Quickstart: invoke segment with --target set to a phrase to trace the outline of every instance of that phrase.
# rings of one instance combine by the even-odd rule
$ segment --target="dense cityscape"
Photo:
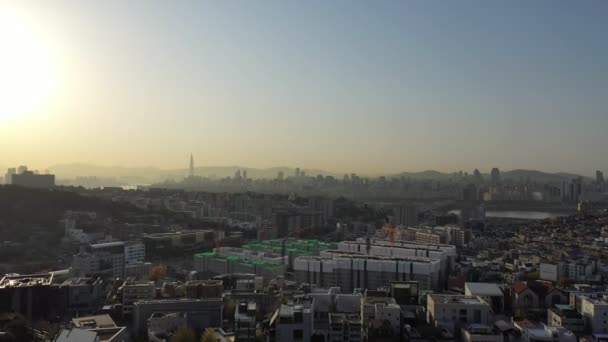
[[[608,171],[608,1],[350,0],[0,0],[0,342],[608,342],[608,180],[603,175]]]
[[[452,174],[449,179],[407,179],[401,176],[369,178],[346,174],[342,180],[321,176],[308,176],[299,168],[270,180],[250,179],[245,171],[216,181],[196,175],[193,156],[183,181],[127,188],[109,187],[55,186],[55,175],[28,171],[28,167],[8,168],[0,194],[2,202],[0,284],[0,338],[7,341],[328,341],[461,341],[471,342],[542,341],[567,342],[579,340],[598,342],[608,333],[605,316],[608,311],[607,266],[608,218],[604,175],[598,170],[596,179],[581,177],[569,178],[546,174],[541,178],[506,178],[497,167],[486,176],[478,171]]]

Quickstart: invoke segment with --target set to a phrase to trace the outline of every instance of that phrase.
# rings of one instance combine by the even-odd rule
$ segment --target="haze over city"
[[[442,171],[506,169],[534,169],[590,175],[608,159],[606,144],[608,76],[606,2],[516,1],[505,3],[475,1],[439,2],[266,1],[262,2],[152,1],[4,1],[0,6],[0,71],[0,141],[2,166],[27,164],[41,170],[57,164],[80,163],[134,167],[153,166],[166,169],[185,168],[189,154],[194,152],[199,166],[240,166],[263,168],[285,166],[367,174],[384,174],[431,169]]]
[[[0,342],[608,342],[608,40],[608,1],[349,0],[0,0]]]

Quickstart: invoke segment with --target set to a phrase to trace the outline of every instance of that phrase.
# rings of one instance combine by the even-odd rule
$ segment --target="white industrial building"
[[[345,292],[352,292],[355,288],[376,289],[386,286],[390,281],[402,281],[411,280],[418,281],[421,289],[438,289],[441,269],[440,260],[434,260],[424,257],[388,257],[369,255],[342,251],[328,250],[321,252],[321,256],[302,256],[294,259],[294,271],[298,282],[314,284],[320,287],[339,287]]]

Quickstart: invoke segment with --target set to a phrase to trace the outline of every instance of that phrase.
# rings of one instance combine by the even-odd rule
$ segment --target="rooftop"
[[[215,232],[212,230],[183,230],[185,231],[172,232],[160,233],[146,234],[145,233],[144,238],[155,239],[161,239],[169,237],[179,236],[184,235],[188,235],[200,233],[204,233]]]
[[[13,274],[7,275],[0,280],[0,288],[30,287],[33,286],[46,286],[52,284],[53,274],[51,273],[38,273],[40,274],[21,275]]]
[[[94,244],[90,246],[93,249],[98,249],[114,247],[123,246],[125,245],[125,242],[121,241],[116,241],[112,242],[108,242],[104,243]]]
[[[105,314],[105,315],[90,316],[77,318],[72,319],[72,324],[77,328],[91,329],[98,328],[105,328],[116,327],[115,323],[109,315]]]
[[[341,257],[359,259],[373,260],[414,261],[424,263],[435,263],[439,262],[438,260],[425,257],[411,256],[386,256],[370,255],[359,253],[343,251],[333,250],[328,250],[323,253],[333,255],[330,257],[326,257],[324,258],[332,259],[337,257]],[[313,256],[304,256],[304,258],[317,258],[319,257]]]
[[[442,304],[454,304],[475,305],[488,305],[484,300],[480,298],[475,296],[455,295],[429,294],[431,295],[428,295],[432,298],[435,303]]]
[[[287,252],[297,256],[302,255],[311,255],[318,254],[320,251],[330,249],[335,249],[338,244],[331,242],[327,242],[315,239],[298,239],[288,238],[286,239],[275,239],[263,240],[256,243],[252,243],[243,245],[242,248],[247,249],[282,254],[283,243]]]
[[[504,294],[498,285],[493,283],[487,283],[465,282],[465,288],[468,288],[470,294],[474,296],[504,296]]]
[[[373,238],[369,241],[375,245],[384,245],[415,248],[421,249],[438,250],[454,250],[457,248],[452,245],[441,244],[425,243],[421,243],[413,241],[395,241],[393,242],[387,239],[381,239]],[[365,242],[365,238],[359,238],[356,242]]]
[[[470,333],[470,334],[481,335],[493,335],[498,334],[498,330],[490,326],[481,324],[471,324],[464,329]]]
[[[63,286],[82,286],[89,285],[93,284],[98,281],[100,282],[102,281],[98,278],[71,278],[66,280],[60,285]]]
[[[283,268],[286,266],[282,263],[278,263],[262,260],[257,260],[239,256],[235,255],[228,255],[228,256],[215,253],[216,252],[205,252],[203,253],[198,253],[193,256],[196,258],[207,258],[211,257],[226,260],[232,262],[237,262],[244,265],[256,265],[263,266],[267,268]]]
[[[608,296],[604,295],[600,296],[583,296],[585,299],[595,305],[608,305]]]
[[[562,305],[558,304],[553,306],[550,310],[551,310],[560,316],[562,316],[568,318],[582,318],[582,315],[578,312],[574,306],[570,305]]]

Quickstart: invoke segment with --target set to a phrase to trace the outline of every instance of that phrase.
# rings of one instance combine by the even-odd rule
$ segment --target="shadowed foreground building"
[[[134,303],[133,312],[133,333],[136,337],[146,334],[148,319],[155,313],[186,313],[188,318],[188,326],[200,331],[208,327],[217,327],[222,325],[223,302],[221,298],[210,298],[208,299],[177,299],[141,301]]]
[[[61,313],[62,306],[54,301],[60,302],[60,297],[58,294],[57,287],[51,285],[53,280],[53,273],[38,273],[40,274],[22,275],[7,275],[0,280],[0,312],[14,312],[22,314],[30,320],[37,318],[44,318],[53,317]]]

